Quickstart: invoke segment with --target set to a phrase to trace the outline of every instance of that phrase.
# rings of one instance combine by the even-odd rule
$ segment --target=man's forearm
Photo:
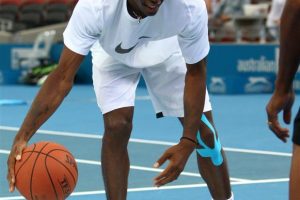
[[[55,111],[61,103],[70,90],[72,86],[72,84],[62,79],[63,74],[62,76],[58,71],[54,71],[47,79],[43,86],[41,88],[33,102],[29,111],[27,114],[25,119],[16,138],[20,137],[28,141],[38,129]],[[59,79],[56,78],[59,77]]]
[[[282,92],[286,93],[291,89],[294,76],[296,72],[299,65],[300,57],[300,0],[288,0],[284,9],[281,22],[281,28],[280,49],[279,70],[278,75],[276,83],[276,92]]]
[[[40,127],[55,111],[61,103],[66,95],[68,94],[71,89],[73,84],[74,78],[80,66],[80,64],[85,57],[72,51],[64,46],[59,62],[58,66],[49,76],[41,88],[32,104],[32,105],[15,139],[15,140],[22,139],[28,141],[32,136]]]
[[[188,65],[188,71],[186,77],[185,83],[184,102],[184,127],[183,136],[196,140],[196,134],[199,128],[200,119],[203,112],[206,90],[206,68],[205,59],[193,65]]]

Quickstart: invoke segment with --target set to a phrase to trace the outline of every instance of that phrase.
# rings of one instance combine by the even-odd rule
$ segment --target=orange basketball
[[[51,142],[46,142],[42,141],[31,145],[25,148],[22,154],[22,159],[16,162],[15,169],[16,187],[21,194],[28,200],[64,200],[72,193],[77,183],[78,175],[77,164],[72,154],[62,145]]]

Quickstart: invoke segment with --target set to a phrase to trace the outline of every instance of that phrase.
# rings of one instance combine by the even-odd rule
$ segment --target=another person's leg
[[[103,63],[99,63],[99,66],[93,66],[93,82],[98,104],[103,114],[104,124],[104,136],[103,136],[101,153],[102,171],[106,194],[108,200],[125,200],[127,192],[129,168],[130,164],[127,148],[128,140],[129,140],[132,128],[132,121],[134,110],[135,91],[139,80],[140,75],[139,70],[128,67],[111,58],[107,58]]]
[[[290,175],[290,188],[289,190],[290,200],[298,200],[300,196],[300,192],[299,188],[300,184],[300,175],[299,171],[300,167],[300,108],[294,122],[293,141],[294,145],[293,146],[293,150],[291,166]]]
[[[289,190],[290,200],[299,200],[300,194],[299,185],[300,187],[300,175],[299,171],[300,167],[300,146],[296,144],[294,144],[293,147],[293,151],[291,168],[290,175],[290,181],[289,185],[290,189]]]

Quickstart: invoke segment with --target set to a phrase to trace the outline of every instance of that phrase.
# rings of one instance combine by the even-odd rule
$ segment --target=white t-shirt
[[[98,45],[93,48],[94,43],[99,42],[106,53],[128,66],[141,68],[153,65],[158,64],[169,58],[173,53],[177,53],[181,51],[186,63],[193,64],[203,59],[209,52],[208,30],[207,23],[208,20],[206,6],[204,0],[164,0],[155,16],[148,16],[140,21],[130,16],[127,9],[127,0],[80,0],[77,4],[73,12],[72,16],[64,33],[64,43],[68,48],[77,53],[83,55],[88,54],[89,50],[93,51],[97,51]]]
[[[271,27],[270,28],[274,27],[278,27],[278,25],[279,24],[275,23],[281,19],[281,17],[285,4],[286,0],[273,0],[272,2],[271,9],[268,15],[267,20],[267,27]]]

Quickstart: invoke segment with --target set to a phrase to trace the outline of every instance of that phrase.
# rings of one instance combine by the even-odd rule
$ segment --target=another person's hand
[[[266,109],[268,118],[268,122],[267,122],[269,127],[278,138],[284,142],[286,142],[288,137],[289,137],[289,131],[287,128],[283,128],[280,124],[278,120],[278,115],[282,110],[283,112],[283,119],[286,124],[289,124],[291,121],[291,114],[292,116],[291,110],[294,102],[295,96],[294,92],[292,90],[288,93],[284,94],[279,94],[279,93],[275,91],[268,104],[267,105]]]
[[[154,185],[158,187],[159,187],[175,180],[179,177],[180,174],[183,170],[190,155],[194,150],[196,146],[190,141],[185,140],[181,140],[178,144],[171,147],[164,152],[164,153],[157,161],[154,165],[155,169],[159,167],[169,159],[169,163],[165,170],[156,177],[154,179]]]
[[[15,139],[15,140],[12,146],[11,151],[8,158],[7,163],[8,170],[7,175],[7,179],[9,186],[9,191],[12,192],[15,190],[15,172],[14,170],[16,161],[21,159],[23,149],[27,146],[27,142],[25,140],[21,140]]]

